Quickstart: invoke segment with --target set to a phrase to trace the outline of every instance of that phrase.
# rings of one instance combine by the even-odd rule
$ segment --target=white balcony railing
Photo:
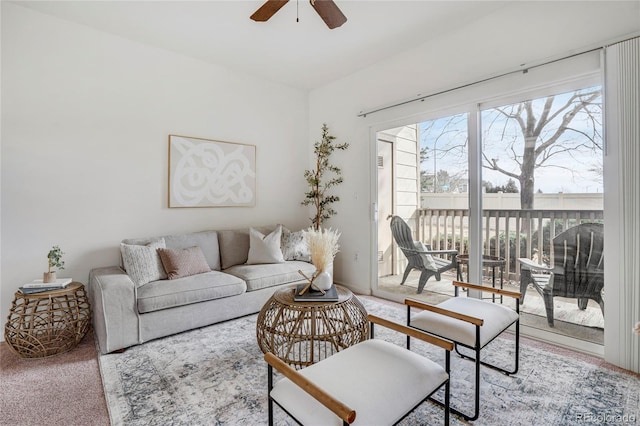
[[[582,222],[603,222],[603,210],[528,210],[495,209],[491,210],[483,210],[483,253],[504,258],[506,262],[505,278],[512,279],[519,277],[519,257],[534,258],[549,264],[553,256],[553,238],[561,232]],[[461,255],[468,252],[469,209],[419,209],[417,217],[418,228],[417,235],[420,240],[431,245],[434,250],[457,249]]]

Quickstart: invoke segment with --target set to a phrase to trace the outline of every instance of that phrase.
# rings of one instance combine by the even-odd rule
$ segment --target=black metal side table
[[[499,268],[500,285],[500,289],[503,289],[503,282],[504,268],[506,264],[506,259],[500,257],[482,254],[482,267],[488,267],[492,268],[492,287],[495,288],[496,284],[496,268]],[[461,254],[456,257],[457,263],[457,277],[459,281],[463,281],[462,269],[461,265],[467,265],[467,283],[469,280],[469,272],[468,268],[469,258],[469,254]],[[495,294],[493,294],[491,298],[495,304]],[[500,304],[503,300],[503,296],[500,294]],[[456,297],[458,288],[456,286]]]

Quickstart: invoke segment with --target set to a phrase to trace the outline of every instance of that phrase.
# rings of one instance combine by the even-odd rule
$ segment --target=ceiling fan
[[[331,29],[339,27],[348,20],[345,16],[334,2],[333,0],[310,0],[310,3],[326,24]],[[262,22],[269,20],[272,16],[286,4],[290,0],[267,0],[250,18],[255,21]]]

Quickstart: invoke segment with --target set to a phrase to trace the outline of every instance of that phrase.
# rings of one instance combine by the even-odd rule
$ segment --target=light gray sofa
[[[285,262],[262,264],[246,264],[250,247],[249,229],[210,231],[151,238],[123,240],[122,244],[130,246],[146,246],[163,238],[166,248],[176,250],[199,246],[211,271],[174,279],[161,279],[142,284],[134,282],[123,265],[95,268],[90,271],[88,291],[93,312],[94,331],[102,354],[122,349],[154,339],[250,314],[258,312],[275,290],[281,287],[305,282],[298,269],[310,277],[316,270],[301,247],[301,232],[293,233],[283,227],[283,251]],[[265,234],[276,227],[259,228]]]

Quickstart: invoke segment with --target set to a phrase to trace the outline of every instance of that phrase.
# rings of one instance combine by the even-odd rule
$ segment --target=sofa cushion
[[[182,249],[196,246],[200,247],[204,255],[211,270],[221,270],[220,257],[220,251],[218,239],[218,233],[215,231],[203,231],[200,232],[170,235],[162,237],[165,242],[165,247],[169,249]],[[157,240],[160,238],[136,238],[134,239],[124,239],[122,243],[134,245],[145,245]]]
[[[209,272],[171,280],[162,280],[150,282],[138,288],[137,293],[137,306],[140,313],[151,312],[204,301],[239,295],[246,291],[246,283],[237,277],[217,271]]]
[[[137,287],[156,280],[165,279],[167,276],[160,260],[157,250],[165,247],[164,239],[160,239],[145,245],[134,245],[121,243],[121,252],[124,268],[131,279]]]
[[[225,273],[231,274],[245,281],[247,286],[247,291],[252,291],[283,284],[299,282],[305,280],[298,272],[299,269],[309,277],[315,272],[315,267],[310,263],[298,261],[288,261],[283,263],[252,265],[236,265],[224,270]]]
[[[166,236],[165,239],[166,248],[171,249],[183,249],[195,246],[200,247],[210,269],[219,271],[221,270],[220,257],[220,252],[218,239],[218,235],[216,231],[202,231],[204,232],[199,232]]]
[[[262,233],[254,228],[250,228],[249,237],[250,235],[250,245],[248,255],[247,264],[259,264],[280,263],[284,262],[284,260],[281,248],[281,238],[282,228],[279,224],[274,231],[266,235]]]
[[[211,271],[211,270],[199,246],[196,246],[183,249],[158,249],[158,253],[169,280],[180,278]]]
[[[250,244],[249,240],[249,229],[238,229],[236,230],[226,230],[218,231],[218,236],[220,251],[221,268],[224,270],[235,265],[243,264],[247,262]],[[268,234],[274,230],[276,226],[266,226],[255,228],[263,234]]]

